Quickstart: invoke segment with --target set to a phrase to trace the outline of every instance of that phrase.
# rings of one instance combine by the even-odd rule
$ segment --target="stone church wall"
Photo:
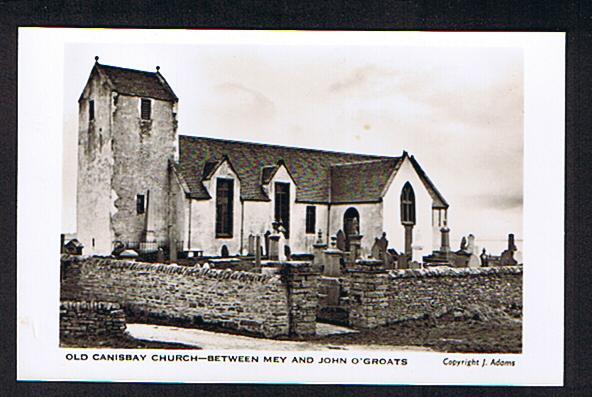
[[[216,270],[198,267],[184,267],[173,265],[153,264],[109,259],[64,257],[62,261],[61,300],[89,300],[117,302],[129,312],[157,319],[180,320],[185,322],[211,324],[234,330],[247,332],[267,337],[294,335],[300,336],[314,333],[316,312],[316,275],[310,269],[308,264],[300,262],[280,263],[280,273],[271,275],[225,270]]]
[[[114,98],[112,122],[114,163],[112,183],[113,195],[113,214],[111,218],[114,240],[121,240],[125,242],[139,242],[143,240],[147,214],[138,214],[136,208],[136,195],[141,194],[146,195],[150,191],[147,213],[149,218],[148,227],[154,231],[155,239],[162,242],[167,241],[168,237],[169,202],[168,198],[169,188],[169,159],[174,159],[176,152],[176,104],[161,100],[151,99],[151,120],[145,121],[140,120],[140,98],[134,96],[118,95]]]

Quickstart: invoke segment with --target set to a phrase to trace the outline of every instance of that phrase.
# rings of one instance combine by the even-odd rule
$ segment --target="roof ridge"
[[[155,75],[156,77],[157,72],[153,72],[149,71],[136,69],[123,67],[98,63],[96,64],[100,67],[104,67],[114,69],[122,70],[132,72],[137,72],[146,74]]]
[[[350,156],[355,156],[372,157],[377,160],[392,159],[397,159],[400,157],[371,154],[351,153],[351,152],[317,149],[293,146],[261,143],[244,141],[229,139],[214,138],[201,136],[194,136],[179,134],[179,138],[186,138],[192,140],[218,141],[220,142],[241,144],[245,145],[278,148],[293,150],[306,151],[318,153],[323,153]]]
[[[383,158],[368,160],[356,161],[344,163],[335,163],[330,165],[331,168],[335,167],[344,166],[357,165],[362,164],[375,163],[389,161],[397,161],[401,158],[400,157],[390,156],[380,156]]]

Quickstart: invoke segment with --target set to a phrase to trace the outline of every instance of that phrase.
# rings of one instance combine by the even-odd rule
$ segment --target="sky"
[[[523,57],[522,49],[507,47],[412,47],[404,46],[228,44],[75,44],[64,45],[64,181],[63,232],[75,232],[76,172],[78,100],[97,55],[103,64],[153,71],[157,66],[179,98],[178,118],[180,134],[359,153],[398,156],[405,150],[414,155],[450,205],[448,217],[453,248],[457,248],[461,237],[472,233],[491,253],[503,251],[508,233],[514,233],[519,241],[522,237],[523,187]]]

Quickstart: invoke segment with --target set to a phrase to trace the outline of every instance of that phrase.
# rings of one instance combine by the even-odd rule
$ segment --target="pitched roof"
[[[112,84],[114,90],[122,94],[145,97],[168,101],[178,101],[177,97],[160,72],[153,72],[143,71],[100,64],[96,61],[95,67],[106,75],[109,80]]]
[[[269,183],[282,162],[285,166],[297,187],[296,200],[303,202],[328,203],[340,203],[380,201],[383,192],[392,174],[398,170],[403,157],[393,157],[345,153],[252,143],[227,140],[179,135],[179,163],[176,170],[182,175],[190,190],[190,198],[209,200],[210,196],[202,183],[205,171],[210,172],[222,158],[228,157],[240,180],[242,200],[269,201],[269,198],[263,189],[262,184]],[[416,161],[411,157],[410,159],[434,200],[434,205],[449,206]]]
[[[344,164],[338,164],[331,166],[331,203],[349,203],[373,201],[378,201],[382,198],[382,194],[392,174],[399,168],[402,157],[392,158],[384,158],[377,160],[363,161]]]
[[[270,199],[261,187],[263,172],[268,179],[275,171],[265,167],[276,166],[282,159],[297,188],[296,201],[325,203],[330,201],[330,183],[329,174],[331,165],[341,163],[348,163],[358,161],[383,159],[387,157],[344,153],[242,142],[227,140],[185,136],[179,134],[179,171],[183,176],[191,191],[191,198],[206,199],[210,197],[201,182],[204,166],[207,161],[216,160],[228,155],[239,177],[241,184],[241,197],[245,200],[266,201]]]

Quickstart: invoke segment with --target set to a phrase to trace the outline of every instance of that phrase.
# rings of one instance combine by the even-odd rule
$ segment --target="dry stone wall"
[[[314,333],[316,302],[316,278],[307,262],[287,263],[279,273],[267,275],[247,272],[170,265],[97,258],[73,257],[62,257],[62,300],[78,299],[107,301],[120,303],[126,310],[157,318],[214,324],[235,330],[248,332],[268,337],[276,337],[290,334],[303,335]]]
[[[105,339],[124,338],[126,327],[125,314],[119,305],[115,303],[88,301],[62,301],[60,304],[60,340],[82,338],[91,340],[96,339]]]
[[[502,267],[468,268],[455,268],[443,267],[409,270],[398,270],[389,272],[388,307],[385,314],[388,323],[421,317],[427,314],[436,315],[443,311],[470,306],[485,306],[500,310],[505,310],[511,307],[521,309],[522,305],[522,267],[514,266]]]

